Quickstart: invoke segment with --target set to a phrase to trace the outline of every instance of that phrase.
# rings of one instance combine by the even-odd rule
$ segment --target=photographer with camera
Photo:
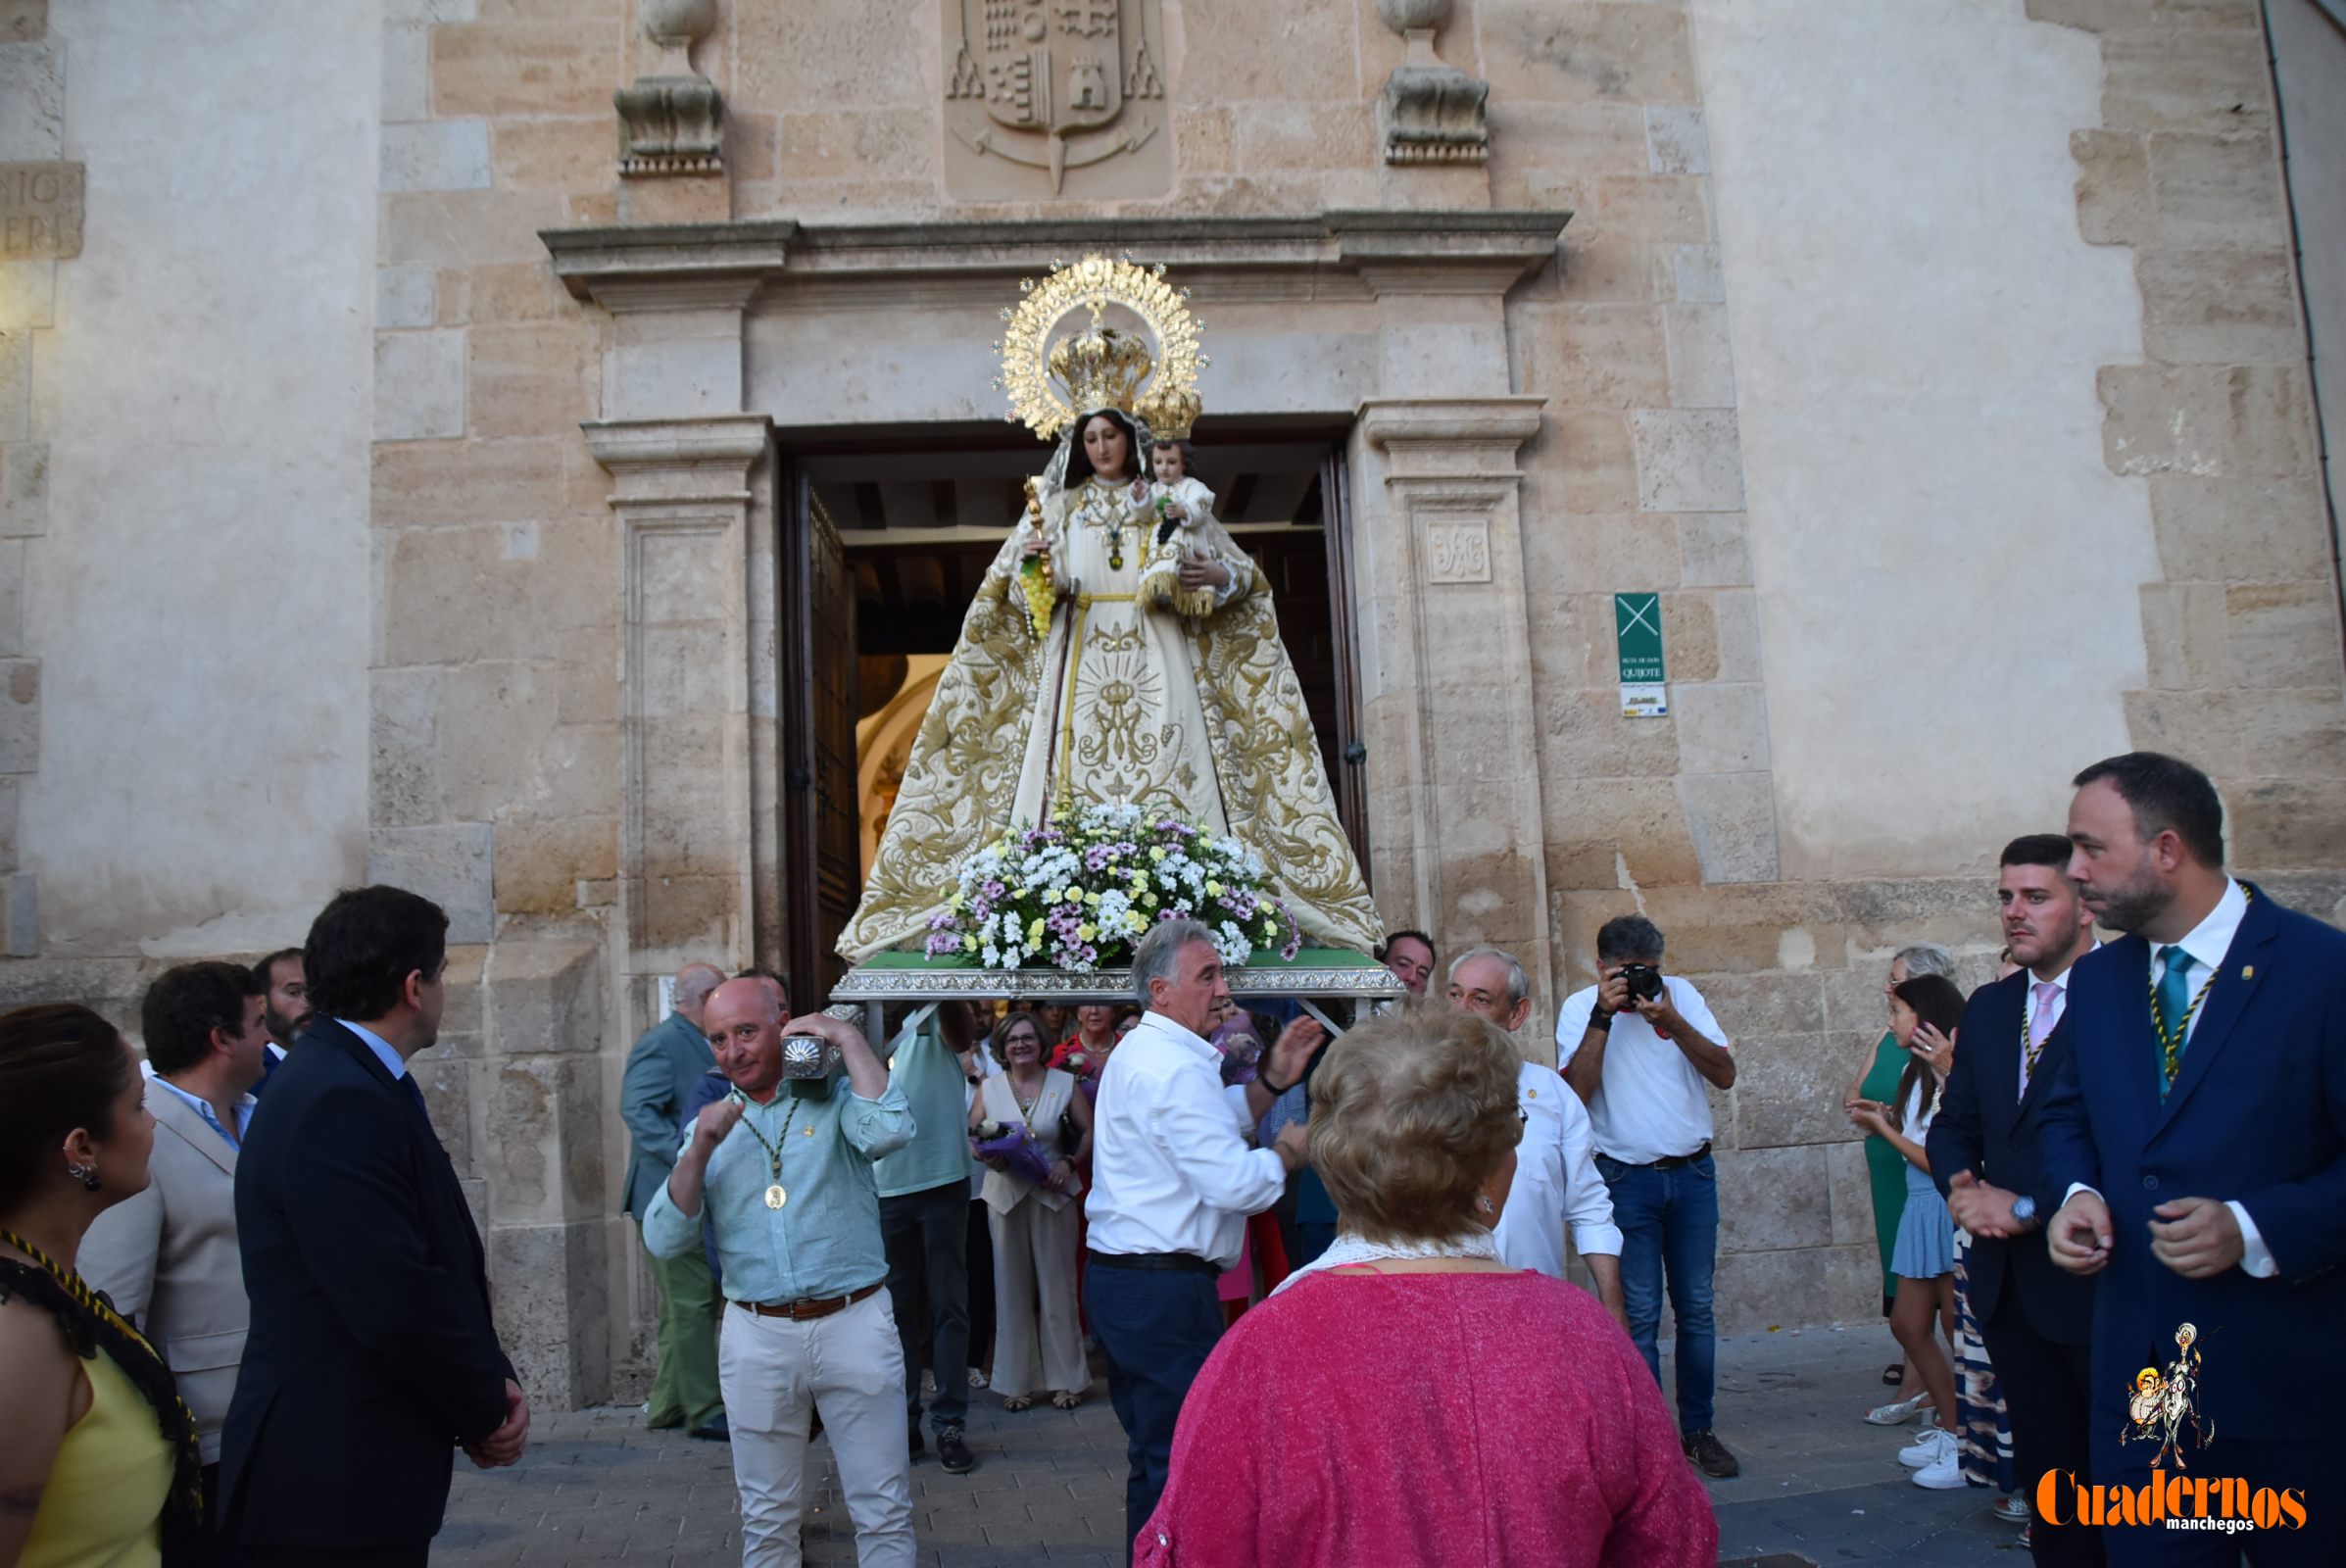
[[[702,1213],[712,1218],[726,1303],[718,1346],[719,1380],[731,1429],[746,1561],[795,1559],[809,1419],[818,1410],[838,1463],[841,1489],[863,1565],[910,1565],[914,1546],[904,1418],[904,1353],[891,1308],[873,1162],[906,1145],[916,1129],[904,1093],[857,1030],[822,1013],[785,1021],[773,992],[758,978],[720,985],[706,1004],[703,1026],[731,1089],[698,1111],[671,1174],[656,1193],[643,1218],[645,1246],[657,1256],[674,1259],[700,1247]]]
[[[1676,1325],[1677,1411],[1685,1453],[1707,1475],[1723,1478],[1739,1474],[1739,1463],[1712,1433],[1715,1363],[1713,1294],[1719,1210],[1711,1147],[1713,1124],[1706,1087],[1732,1088],[1736,1072],[1733,1052],[1699,993],[1686,979],[1661,973],[1664,935],[1643,916],[1621,916],[1605,922],[1596,937],[1599,983],[1571,995],[1560,1009],[1556,1036],[1563,1078],[1588,1105],[1599,1171],[1611,1193],[1615,1223],[1622,1233],[1621,1278],[1631,1336],[1659,1384],[1657,1334],[1665,1281]]]

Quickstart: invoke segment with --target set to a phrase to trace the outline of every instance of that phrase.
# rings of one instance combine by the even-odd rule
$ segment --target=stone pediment
[[[763,287],[787,287],[793,294],[836,291],[845,299],[883,291],[906,305],[1000,301],[1005,280],[1042,273],[1058,258],[1092,249],[1162,262],[1203,300],[1366,299],[1385,294],[1502,295],[1559,255],[1568,211],[1341,212],[1295,218],[1180,217],[833,225],[765,221],[552,229],[540,235],[571,295],[617,312],[748,304]]]

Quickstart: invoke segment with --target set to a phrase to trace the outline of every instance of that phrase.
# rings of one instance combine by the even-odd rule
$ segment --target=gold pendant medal
[[[765,1205],[772,1210],[779,1210],[783,1208],[788,1198],[785,1190],[778,1182],[767,1188],[764,1195]]]

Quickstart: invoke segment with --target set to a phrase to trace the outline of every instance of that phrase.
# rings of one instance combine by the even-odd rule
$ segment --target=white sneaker
[[[1960,1468],[1959,1454],[1956,1445],[1950,1441],[1943,1455],[1932,1462],[1915,1471],[1912,1478],[1915,1485],[1933,1490],[1952,1490],[1965,1488],[1968,1484]]]
[[[1899,1450],[1896,1456],[1899,1463],[1906,1468],[1919,1470],[1938,1462],[1942,1457],[1951,1459],[1957,1448],[1955,1435],[1933,1424],[1925,1429],[1916,1443]]]

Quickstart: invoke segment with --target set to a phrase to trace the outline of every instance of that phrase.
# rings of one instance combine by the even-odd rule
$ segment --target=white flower
[[[1001,951],[990,944],[982,949],[980,956],[982,964],[987,967],[1001,967]]]

